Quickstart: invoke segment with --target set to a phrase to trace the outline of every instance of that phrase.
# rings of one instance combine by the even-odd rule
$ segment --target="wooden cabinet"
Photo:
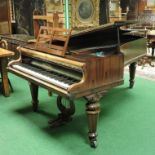
[[[11,22],[10,18],[10,14],[9,1],[7,0],[0,0],[0,11],[1,9],[0,18],[0,34],[4,34],[11,33],[11,23],[9,22]]]
[[[0,11],[1,9],[0,18],[0,34],[11,34],[12,32],[12,25],[15,21],[14,17],[13,0],[0,0]]]

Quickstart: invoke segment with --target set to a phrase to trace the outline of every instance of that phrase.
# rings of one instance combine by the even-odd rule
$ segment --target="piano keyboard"
[[[22,63],[20,63],[12,65],[13,68],[28,74],[32,76],[36,77],[42,80],[52,84],[60,87],[64,89],[68,89],[69,86],[76,82],[76,80],[72,79],[69,78],[62,75],[58,75],[57,73],[52,72],[48,72],[32,66]]]

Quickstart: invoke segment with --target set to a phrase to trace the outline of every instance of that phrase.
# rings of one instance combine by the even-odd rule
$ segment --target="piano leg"
[[[100,96],[98,95],[93,95],[85,98],[89,101],[88,102],[86,105],[86,111],[88,118],[88,124],[89,130],[88,134],[90,142],[91,147],[96,148],[97,146],[97,123],[100,110],[100,102],[99,104]]]
[[[129,72],[130,76],[129,83],[130,81],[129,88],[133,88],[135,80],[136,66],[136,64],[138,63],[134,62],[130,64],[129,67]]]
[[[36,111],[34,112],[38,111],[38,102],[39,104],[38,97],[38,85],[31,83],[29,83],[31,93],[32,101],[33,111]]]
[[[152,46],[152,51],[151,56],[154,57],[154,50],[155,50]]]

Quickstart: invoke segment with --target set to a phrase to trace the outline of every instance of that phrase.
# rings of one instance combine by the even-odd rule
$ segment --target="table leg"
[[[7,97],[8,96],[10,95],[10,90],[8,80],[7,67],[6,69],[7,65],[7,58],[1,58],[0,61],[1,65],[0,63],[1,67],[1,73],[2,83],[3,95]]]

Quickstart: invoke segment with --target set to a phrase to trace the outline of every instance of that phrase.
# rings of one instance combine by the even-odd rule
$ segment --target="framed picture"
[[[59,12],[63,12],[63,0],[45,0],[46,10],[47,13]]]
[[[71,18],[72,28],[85,28],[94,27],[99,25],[99,0],[72,0],[71,3]]]

